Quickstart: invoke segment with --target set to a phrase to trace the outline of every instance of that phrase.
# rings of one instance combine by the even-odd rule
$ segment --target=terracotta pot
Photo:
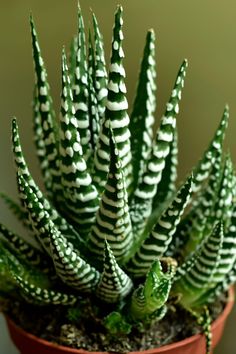
[[[31,334],[26,332],[19,327],[11,320],[7,318],[7,323],[11,338],[19,350],[21,354],[67,354],[96,354],[99,352],[88,352],[84,350],[79,350],[57,345],[39,338]],[[205,340],[204,335],[198,334],[175,343],[158,348],[142,351],[142,354],[157,354],[161,353],[168,354],[205,354]],[[226,320],[233,306],[234,296],[233,288],[231,288],[229,292],[229,300],[224,310],[218,318],[212,323],[212,331],[213,349],[215,347],[221,338]],[[135,354],[135,352],[130,352],[130,354]],[[107,354],[109,353],[103,352],[103,354]]]

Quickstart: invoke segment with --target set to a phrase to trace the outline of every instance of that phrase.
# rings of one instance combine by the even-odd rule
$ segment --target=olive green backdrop
[[[124,47],[126,55],[125,62],[129,102],[132,103],[138,69],[146,32],[151,27],[155,29],[157,40],[157,64],[158,74],[157,81],[158,93],[157,122],[162,114],[173,84],[179,66],[183,58],[189,58],[189,67],[178,122],[180,144],[179,175],[182,179],[200,157],[212,136],[221,116],[225,103],[230,105],[231,118],[227,136],[226,149],[230,148],[236,159],[236,122],[236,5],[235,0],[130,0],[119,0],[124,7],[124,32],[125,36]],[[31,11],[33,13],[39,34],[40,43],[47,66],[55,103],[58,111],[60,99],[60,57],[63,44],[68,48],[71,37],[76,31],[76,1],[68,0],[0,0],[0,162],[0,189],[8,191],[12,196],[16,196],[16,190],[10,143],[10,120],[13,115],[17,116],[26,157],[36,178],[40,180],[37,168],[37,162],[34,155],[31,130],[31,104],[33,81],[33,75],[28,18]],[[103,33],[107,51],[107,58],[109,56],[113,15],[117,2],[116,0],[80,0],[86,23],[91,22],[90,7],[95,11]],[[217,353],[236,353],[236,343],[234,344],[234,328],[229,324],[221,347]],[[11,215],[1,203],[0,206],[0,220],[16,226]],[[236,315],[232,322],[236,320]]]

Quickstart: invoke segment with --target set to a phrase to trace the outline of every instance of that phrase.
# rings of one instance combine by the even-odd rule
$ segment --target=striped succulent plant
[[[236,206],[235,202],[236,180],[230,154],[224,155],[222,147],[229,116],[227,107],[210,145],[199,162],[180,187],[176,188],[177,170],[177,132],[176,123],[187,66],[186,59],[181,65],[163,116],[158,129],[154,131],[156,96],[155,34],[151,29],[147,34],[134,104],[129,115],[126,94],[124,66],[122,7],[118,6],[115,16],[110,64],[107,75],[102,36],[95,15],[93,15],[93,28],[89,33],[87,46],[84,24],[80,8],[78,12],[78,33],[72,42],[69,62],[64,48],[62,54],[62,84],[60,117],[56,120],[45,66],[43,60],[33,19],[30,20],[35,74],[33,113],[34,138],[45,188],[42,192],[30,173],[22,151],[16,118],[12,122],[12,142],[19,196],[19,203],[2,193],[2,197],[18,218],[22,221],[34,243],[11,231],[0,223],[0,264],[1,294],[11,296],[17,288],[22,298],[40,305],[66,305],[73,309],[79,307],[81,297],[91,297],[92,305],[99,308],[104,317],[104,324],[112,333],[129,332],[133,324],[161,319],[167,311],[169,297],[179,295],[179,304],[200,318],[204,307],[225,291],[236,279]]]

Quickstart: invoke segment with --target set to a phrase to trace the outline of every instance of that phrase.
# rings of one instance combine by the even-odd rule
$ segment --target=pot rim
[[[26,331],[19,326],[12,320],[7,316],[5,316],[7,322],[12,328],[23,336],[35,341],[43,345],[54,348],[64,353],[77,354],[81,353],[96,354],[98,353],[109,354],[109,352],[89,351],[82,349],[77,349],[64,346],[42,339]],[[154,353],[153,352],[154,349],[156,353],[163,353],[169,350],[174,349],[185,346],[196,341],[198,341],[203,334],[197,334],[192,336],[176,342],[162,346],[158,348],[154,348],[140,351],[144,354]],[[216,327],[226,318],[227,318],[232,309],[234,302],[234,290],[232,286],[228,293],[228,300],[224,309],[222,312],[212,324],[211,328],[212,330]],[[133,351],[128,354],[133,354],[137,353],[137,351]]]

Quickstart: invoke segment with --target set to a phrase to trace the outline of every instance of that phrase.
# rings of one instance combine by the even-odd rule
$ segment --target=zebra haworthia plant
[[[180,187],[176,188],[177,144],[177,133],[176,122],[188,63],[185,59],[180,68],[158,130],[154,131],[156,96],[155,36],[153,30],[148,30],[134,103],[129,114],[126,93],[124,66],[122,7],[118,6],[115,16],[110,64],[107,75],[102,36],[94,14],[87,46],[84,24],[80,8],[78,12],[78,33],[72,42],[69,62],[64,49],[62,53],[62,84],[60,118],[56,119],[44,62],[42,57],[34,22],[30,19],[35,73],[35,82],[33,106],[35,143],[45,187],[44,193],[38,187],[29,170],[23,154],[16,118],[12,122],[12,141],[19,195],[19,204],[3,193],[0,195],[28,230],[36,245],[0,224],[0,288],[2,296],[14,296],[16,289],[20,290],[20,295],[24,300],[41,305],[63,305],[76,308],[85,303],[80,298],[91,296],[92,306],[97,307],[104,318],[104,326],[113,333],[129,332],[135,323],[159,321],[168,310],[169,298],[178,294],[179,304],[198,317],[202,315],[203,308],[224,292],[236,279],[236,206],[235,201],[236,179],[230,155],[225,155],[222,148],[229,115],[227,106],[210,145],[193,171]]]

